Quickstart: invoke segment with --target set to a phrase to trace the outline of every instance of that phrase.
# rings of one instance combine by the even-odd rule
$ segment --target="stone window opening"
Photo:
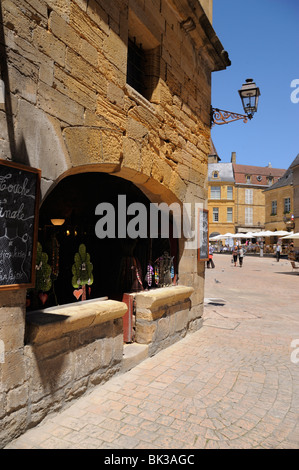
[[[149,101],[153,100],[154,92],[158,84],[160,73],[160,47],[158,46],[152,49],[147,50],[143,48],[143,45],[137,43],[136,36],[133,39],[129,38],[128,41],[127,75],[127,83],[145,98]]]

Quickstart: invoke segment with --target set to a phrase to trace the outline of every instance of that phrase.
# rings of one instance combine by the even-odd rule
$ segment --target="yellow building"
[[[208,162],[208,198],[209,220],[209,230],[210,236],[227,233],[234,233],[235,229],[234,224],[234,208],[235,200],[234,179],[232,163],[219,163],[221,160],[212,144],[212,150]]]
[[[265,228],[265,195],[264,190],[268,187],[276,183],[285,173],[285,169],[280,169],[272,168],[271,163],[266,167],[262,167],[247,165],[240,165],[233,162],[233,167],[235,182],[235,228],[236,232],[260,231]],[[234,162],[234,152],[232,159]]]
[[[210,237],[217,234],[234,233],[245,233],[249,231],[259,231],[265,228],[266,217],[265,214],[265,189],[277,183],[286,170],[273,168],[270,163],[267,167],[262,167],[246,165],[240,165],[236,163],[236,153],[232,152],[231,163],[222,163],[212,142],[208,163],[208,198],[209,220],[209,229]]]
[[[272,231],[279,230],[299,231],[299,155],[295,159],[278,182],[268,189],[264,191],[266,204],[265,213],[266,219],[265,228]],[[299,242],[294,240],[295,244]]]

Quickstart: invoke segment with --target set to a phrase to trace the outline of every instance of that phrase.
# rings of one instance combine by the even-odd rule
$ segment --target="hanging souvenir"
[[[150,263],[149,263],[147,267],[146,281],[149,287],[151,287],[152,283],[152,277],[154,273],[153,267],[152,267]]]

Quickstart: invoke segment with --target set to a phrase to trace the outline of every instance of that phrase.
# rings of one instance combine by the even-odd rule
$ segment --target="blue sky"
[[[291,82],[295,79],[299,80],[299,0],[213,0],[213,27],[231,61],[231,66],[225,70],[212,73],[212,107],[244,114],[238,91],[247,78],[253,78],[261,93],[258,110],[250,122],[237,121],[229,124],[213,126],[211,133],[214,144],[222,162],[231,162],[231,152],[236,152],[237,163],[250,165],[267,166],[270,161],[273,168],[283,168],[287,169],[299,152],[299,103],[291,102],[291,92],[299,99],[299,85],[291,89]]]

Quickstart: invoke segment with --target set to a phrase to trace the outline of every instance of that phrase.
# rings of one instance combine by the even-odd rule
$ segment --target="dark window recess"
[[[159,47],[149,50],[143,50],[141,45],[137,45],[135,41],[128,39],[127,79],[127,83],[147,99],[151,100],[153,92],[155,89],[158,83],[160,72],[160,49]]]
[[[145,57],[144,52],[141,47],[137,46],[135,42],[129,39],[128,44],[128,49],[127,72],[127,83],[131,86],[137,91],[144,96],[145,86],[144,77],[145,61]]]

